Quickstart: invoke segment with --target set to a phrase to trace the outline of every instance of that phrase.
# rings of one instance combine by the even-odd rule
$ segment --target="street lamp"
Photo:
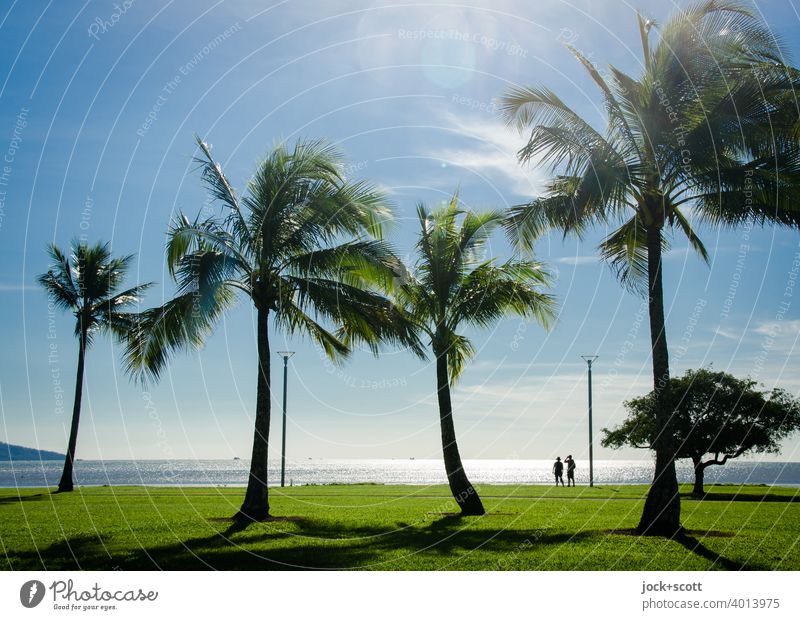
[[[281,487],[285,487],[285,465],[286,443],[286,431],[287,409],[287,384],[288,362],[289,358],[293,356],[295,352],[291,351],[277,351],[278,355],[282,357],[284,362],[283,385],[283,400],[282,423],[282,441],[281,464]]]
[[[593,441],[592,418],[592,364],[600,356],[594,355],[582,355],[581,357],[587,362],[588,368],[588,409],[589,431],[589,486],[593,488]]]

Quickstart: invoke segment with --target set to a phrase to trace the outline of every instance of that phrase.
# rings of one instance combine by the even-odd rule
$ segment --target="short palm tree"
[[[281,143],[259,164],[242,198],[237,195],[205,142],[198,138],[199,164],[205,185],[224,208],[223,216],[191,221],[182,215],[170,226],[166,254],[169,269],[177,283],[177,296],[163,306],[143,313],[136,337],[131,339],[128,355],[128,367],[143,378],[157,379],[172,351],[187,345],[199,346],[224,311],[242,294],[253,303],[257,319],[257,387],[251,467],[245,497],[237,518],[261,521],[269,516],[267,465],[271,407],[269,323],[283,332],[308,334],[334,360],[348,356],[352,343],[359,341],[375,349],[381,341],[402,342],[418,348],[412,326],[379,291],[396,277],[400,263],[380,238],[382,223],[391,215],[383,196],[367,183],[345,181],[342,158],[333,147],[318,141],[299,141],[292,149]],[[335,332],[325,327],[317,318],[340,328]]]
[[[62,476],[58,485],[58,492],[73,491],[73,470],[80,416],[86,351],[91,346],[95,334],[101,332],[110,333],[122,342],[126,340],[135,322],[135,314],[127,311],[131,306],[140,302],[143,293],[152,283],[143,284],[117,293],[134,256],[112,257],[108,244],[98,243],[94,245],[73,241],[69,257],[54,243],[47,248],[53,262],[51,268],[44,274],[38,277],[38,282],[45,290],[56,307],[73,312],[76,319],[75,334],[78,339],[78,360],[74,404],[67,450]]]
[[[641,533],[672,535],[680,529],[680,509],[669,410],[665,393],[670,381],[662,283],[662,254],[668,247],[667,231],[680,233],[703,259],[707,259],[706,249],[691,225],[688,208],[705,222],[735,224],[749,220],[773,219],[788,224],[797,223],[798,125],[792,90],[797,88],[797,72],[783,64],[783,51],[770,30],[743,8],[731,3],[708,0],[673,15],[660,31],[657,44],[651,47],[650,34],[656,24],[638,16],[643,54],[641,75],[635,78],[612,66],[604,76],[578,50],[569,47],[599,88],[607,118],[606,129],[601,133],[549,89],[537,87],[516,88],[505,95],[502,107],[508,121],[530,134],[529,143],[519,152],[521,163],[536,158],[558,174],[542,197],[512,210],[507,227],[515,240],[529,247],[545,229],[556,228],[579,235],[592,225],[619,226],[600,245],[600,256],[610,264],[624,284],[648,297],[654,386],[658,402],[655,475],[639,525]]]
[[[416,245],[417,259],[396,290],[399,305],[417,322],[419,332],[427,336],[436,361],[436,378],[444,464],[451,492],[464,515],[480,515],[485,513],[481,500],[464,472],[456,438],[450,387],[459,377],[466,363],[476,353],[472,343],[460,330],[466,326],[485,328],[508,316],[515,315],[532,318],[547,326],[553,317],[554,299],[540,289],[550,285],[550,278],[540,264],[529,260],[510,260],[503,263],[483,258],[485,247],[493,231],[503,223],[504,214],[494,211],[476,213],[460,210],[457,195],[445,206],[430,213],[422,203],[417,208],[420,227],[419,238]]]

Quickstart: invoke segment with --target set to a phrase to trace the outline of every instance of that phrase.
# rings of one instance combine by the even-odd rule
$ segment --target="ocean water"
[[[245,486],[247,481],[249,460],[117,460],[95,461],[76,461],[75,484],[90,486],[113,485],[227,486]],[[304,461],[287,461],[286,485],[353,483],[406,484],[428,485],[447,483],[442,460],[384,459],[361,460],[327,459],[309,459]],[[800,463],[751,461],[730,461],[726,466],[714,466],[706,470],[705,482],[765,484],[771,485],[800,486]],[[552,480],[550,460],[465,460],[464,465],[472,483],[519,484],[549,484]],[[33,487],[57,485],[63,465],[61,461],[17,461],[0,463],[0,487]],[[653,461],[615,460],[595,461],[594,474],[596,484],[631,484],[650,483],[653,472]],[[693,478],[690,462],[678,462],[678,479],[683,482],[691,482]],[[579,460],[575,479],[579,485],[588,483],[588,462]],[[270,462],[269,480],[271,485],[279,484],[280,464]]]

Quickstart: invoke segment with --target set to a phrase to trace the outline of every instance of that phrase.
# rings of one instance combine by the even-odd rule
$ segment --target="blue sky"
[[[33,279],[48,267],[44,247],[51,239],[65,246],[74,235],[111,241],[114,252],[138,254],[130,281],[156,281],[146,305],[158,304],[173,292],[163,261],[164,230],[174,212],[211,209],[191,162],[194,132],[209,141],[231,180],[243,187],[257,160],[278,140],[322,136],[337,144],[349,159],[351,175],[371,179],[392,197],[397,221],[390,237],[404,257],[413,246],[415,202],[438,203],[460,186],[460,196],[471,209],[502,208],[538,194],[547,172],[517,165],[514,154],[524,141],[500,121],[492,101],[515,84],[545,84],[602,127],[597,90],[561,43],[570,42],[600,65],[612,63],[636,74],[640,62],[634,8],[659,22],[671,11],[667,2],[578,1],[438,3],[392,2],[242,2],[118,0],[114,2],[6,2],[0,14],[0,288],[0,400],[2,441],[63,450],[72,405],[76,352],[71,317],[51,311]],[[585,461],[587,453],[585,353],[599,353],[594,375],[595,429],[623,419],[622,401],[647,391],[651,382],[646,311],[641,300],[623,291],[595,254],[604,231],[598,229],[581,241],[549,237],[538,243],[537,254],[557,276],[558,322],[550,333],[514,318],[472,336],[479,352],[454,391],[457,432],[465,458],[547,458],[568,452]],[[200,352],[177,356],[162,381],[145,392],[122,375],[116,346],[101,338],[89,352],[79,458],[225,458],[249,456],[255,393],[254,314],[244,299]],[[701,231],[712,258],[710,267],[688,252],[682,239],[675,239],[664,268],[673,373],[706,364],[798,392],[799,301],[786,289],[798,275],[799,233],[769,228]],[[342,367],[328,365],[309,342],[272,333],[273,348],[297,350],[289,365],[289,458],[438,458],[440,450],[433,367],[402,351],[386,351],[379,360],[360,350]],[[800,57],[797,9],[793,0],[776,0],[752,5]],[[596,458],[645,458],[642,452],[596,449]],[[786,441],[781,459],[798,460],[800,440]],[[502,256],[509,249],[498,236],[491,251]],[[277,355],[272,380],[281,385]],[[281,428],[273,417],[273,447]]]

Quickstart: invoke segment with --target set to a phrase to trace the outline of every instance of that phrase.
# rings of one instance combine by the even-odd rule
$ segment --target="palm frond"
[[[504,222],[504,215],[501,211],[491,210],[478,213],[470,211],[466,212],[462,220],[458,237],[458,253],[463,257],[463,261],[467,264],[482,260],[482,254],[488,241],[493,233]]]
[[[679,227],[686,237],[690,245],[707,264],[709,261],[708,253],[702,241],[697,235],[685,215],[677,208],[673,208],[671,212]]]
[[[608,135],[619,135],[620,141],[624,141],[624,147],[627,151],[636,153],[638,158],[642,158],[641,146],[629,123],[629,119],[616,97],[613,90],[591,61],[581,52],[573,46],[567,45],[568,49],[582,65],[595,83],[602,91],[609,123],[608,130]]]
[[[654,24],[654,22],[643,17],[644,16],[637,10],[637,23],[639,28],[640,38],[642,49],[642,54],[644,61],[645,74],[652,71],[652,54],[649,39],[649,33]]]
[[[300,277],[317,277],[337,279],[347,284],[364,288],[375,287],[388,291],[404,276],[404,267],[388,243],[381,240],[363,240],[347,242],[334,246],[292,256],[285,265],[287,273]]]
[[[194,159],[201,171],[201,177],[207,189],[213,198],[219,201],[231,211],[225,221],[231,225],[243,249],[250,249],[254,244],[244,215],[241,208],[239,199],[234,189],[224,173],[220,164],[214,160],[211,151],[211,146],[195,134],[195,140],[200,150],[202,155]]]
[[[376,354],[381,343],[387,343],[407,347],[416,354],[423,354],[417,333],[416,322],[401,309],[379,294],[356,286],[351,286],[341,281],[322,278],[298,278],[287,276],[282,278],[286,289],[294,292],[294,305],[305,314],[312,309],[314,314],[340,326],[338,334],[348,342],[359,342],[367,345]]]
[[[50,271],[37,277],[38,284],[44,288],[48,297],[55,306],[60,309],[65,310],[76,309],[79,305],[79,298],[77,292],[71,288],[70,283],[59,273],[53,271]]]
[[[38,281],[48,292],[54,295],[53,299],[63,310],[77,305],[80,295],[79,291],[74,281],[72,267],[68,259],[60,248],[54,242],[47,245],[46,250],[53,263],[48,273],[39,277]],[[47,278],[47,282],[42,280]]]
[[[124,310],[132,305],[141,303],[145,292],[152,287],[154,283],[145,283],[128,289],[93,305],[91,309],[91,315],[96,317],[98,328],[110,333],[123,342],[128,336],[128,332],[135,327],[136,314]]]
[[[446,355],[449,381],[451,385],[457,383],[460,378],[467,363],[474,358],[477,352],[471,341],[466,337],[451,331],[447,331],[443,334],[440,334],[437,345],[433,347],[435,351],[440,350]]]
[[[351,352],[349,347],[337,336],[327,330],[294,303],[289,301],[281,304],[279,310],[274,317],[276,326],[292,334],[307,335],[321,347],[327,357],[335,362],[347,358]]]
[[[800,227],[800,147],[792,152],[776,153],[745,163],[735,162],[730,165],[713,169],[695,171],[692,185],[688,187],[683,201],[693,204],[697,208],[700,219],[715,225],[735,226],[747,222],[763,223],[769,221],[792,227]]]
[[[631,292],[641,296],[646,296],[648,291],[648,265],[647,230],[638,213],[632,217],[607,237],[599,246],[601,258],[607,262],[622,285]],[[662,250],[666,251],[668,247],[668,241],[662,236]]]
[[[245,254],[246,248],[216,220],[212,218],[201,221],[197,219],[191,223],[185,215],[179,214],[178,218],[170,225],[166,250],[167,265],[171,276],[176,278],[179,267],[184,264],[187,256],[207,249],[215,251],[226,256],[228,264],[242,273],[249,276],[252,272],[250,262]]]
[[[560,190],[555,194],[538,198],[526,204],[516,205],[508,209],[504,227],[509,241],[514,245],[528,252],[533,251],[535,242],[552,230],[562,230],[565,235],[571,232],[581,237],[588,222],[584,219],[579,218],[575,202],[575,192],[579,179],[575,177],[561,177],[560,182]]]
[[[561,131],[565,138],[565,144],[570,144],[569,148],[577,153],[581,151],[591,150],[606,143],[606,139],[586,121],[575,112],[551,90],[539,87],[517,87],[505,94],[501,100],[500,110],[508,122],[520,131],[537,127],[545,127]],[[531,139],[519,154],[521,161],[529,161],[538,151],[532,144],[536,141]]]
[[[461,323],[466,323],[483,328],[489,327],[501,319],[511,316],[520,316],[524,318],[533,318],[544,327],[548,329],[555,317],[555,300],[553,296],[540,290],[552,286],[552,278],[541,264],[533,261],[518,261],[512,260],[498,266],[489,261],[474,269],[464,277],[459,290],[451,303],[448,318],[448,327],[453,330]]]
[[[202,345],[206,336],[211,333],[216,322],[235,301],[235,295],[229,287],[219,286],[214,289],[213,294],[207,294],[201,299],[194,293],[186,293],[175,297],[161,306],[146,311],[137,315],[133,327],[128,331],[124,359],[124,368],[128,374],[143,382],[149,379],[156,381],[163,372],[171,355],[181,349],[198,348]]]

